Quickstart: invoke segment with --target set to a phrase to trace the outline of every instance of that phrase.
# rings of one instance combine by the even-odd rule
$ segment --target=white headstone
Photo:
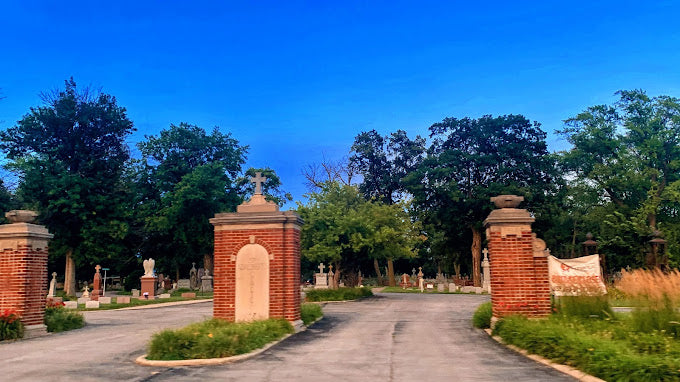
[[[78,302],[76,301],[65,301],[64,304],[65,304],[65,308],[70,309],[77,309],[78,307]]]
[[[49,291],[47,297],[53,297],[55,296],[56,280],[57,273],[53,271],[52,275],[53,277],[51,281],[50,280]]]
[[[167,293],[162,293],[164,294],[160,294],[159,297],[161,299],[169,299],[171,296],[171,294]]]
[[[100,306],[100,302],[98,301],[88,301],[85,303],[85,307],[89,309],[92,308],[96,308],[97,310]]]
[[[102,297],[104,296],[100,297],[99,298],[98,300],[100,304],[110,304],[112,299],[111,297]]]

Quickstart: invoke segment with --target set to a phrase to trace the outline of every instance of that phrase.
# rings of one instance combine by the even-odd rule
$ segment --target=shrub
[[[345,288],[331,289],[314,289],[306,292],[306,300],[311,302],[326,301],[334,301],[353,300],[365,297],[372,296],[373,294],[370,288],[363,287],[359,288],[351,288],[343,287]]]
[[[560,314],[570,317],[593,318],[599,318],[601,319],[613,317],[613,312],[609,303],[609,298],[605,295],[600,296],[594,295],[585,295],[581,296],[563,296],[555,298],[555,307]]]
[[[477,308],[473,315],[473,324],[475,327],[485,329],[490,327],[492,315],[492,304],[490,301],[482,304]]]
[[[8,340],[13,339],[22,338],[24,329],[22,322],[20,321],[20,317],[16,311],[8,309],[4,309],[0,314],[0,340]]]
[[[317,304],[309,303],[305,303],[301,305],[301,318],[305,326],[315,321],[323,315],[321,307]]]
[[[243,323],[235,323],[217,319],[212,319],[199,323],[193,324],[177,330],[166,330],[153,335],[149,348],[148,359],[159,360],[178,360],[189,359],[218,358],[247,353],[261,347],[290,333],[294,332],[292,325],[284,319],[272,319]]]
[[[63,308],[64,303],[53,303],[52,305],[47,307],[45,311],[44,320],[48,332],[62,332],[82,328],[84,325],[84,318],[82,314],[76,311],[70,310]]]

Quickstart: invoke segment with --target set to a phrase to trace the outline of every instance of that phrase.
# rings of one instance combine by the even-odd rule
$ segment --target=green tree
[[[124,201],[130,200],[120,181],[124,166],[130,155],[124,139],[133,131],[133,124],[127,117],[125,108],[118,106],[115,97],[105,94],[94,94],[87,90],[78,91],[74,79],[66,81],[64,90],[45,95],[43,106],[32,108],[18,123],[0,134],[0,146],[11,161],[11,167],[20,174],[19,196],[27,207],[38,209],[41,220],[55,236],[50,245],[50,255],[65,257],[65,290],[68,295],[75,295],[75,273],[77,264],[89,265],[107,258],[115,258],[122,250],[120,241],[128,232],[127,214]]]
[[[160,132],[159,136],[147,136],[145,141],[137,144],[143,157],[137,166],[136,176],[138,188],[138,215],[142,220],[139,224],[143,230],[144,244],[139,250],[144,257],[153,257],[158,260],[158,268],[167,271],[175,271],[176,278],[180,278],[180,268],[193,261],[198,262],[213,251],[213,231],[208,219],[218,212],[233,211],[241,200],[238,194],[237,178],[245,159],[247,146],[240,146],[237,140],[215,128],[210,135],[198,126],[182,123]]]
[[[307,204],[298,203],[298,212],[305,222],[301,234],[302,255],[314,262],[324,262],[334,265],[336,282],[343,274],[349,285],[356,283],[356,275],[362,262],[374,258],[401,258],[414,256],[414,247],[420,239],[418,225],[411,222],[409,214],[402,204],[389,205],[376,201],[366,201],[360,194],[356,187],[329,182],[318,192],[307,194]]]
[[[403,182],[406,176],[417,168],[421,162],[425,151],[425,140],[419,136],[414,139],[409,139],[405,131],[401,130],[384,137],[378,134],[374,129],[357,135],[351,149],[351,154],[348,165],[355,171],[362,175],[362,180],[358,187],[366,199],[373,199],[390,205],[406,198],[406,189]],[[388,284],[393,287],[396,283],[392,257],[387,257],[388,271]],[[382,278],[379,263],[377,256],[374,260],[374,267],[380,284]]]
[[[472,274],[475,285],[482,285],[480,272],[482,237],[482,222],[491,210],[490,197],[504,193],[518,193],[526,196],[530,204],[539,204],[540,199],[548,192],[555,176],[554,159],[547,153],[546,136],[537,122],[532,123],[521,115],[509,115],[494,117],[487,115],[478,119],[464,118],[448,118],[431,126],[430,131],[433,141],[421,166],[408,177],[409,189],[414,196],[414,203],[423,217],[425,224],[430,227],[440,227],[447,233],[443,238],[451,248],[456,248],[461,238],[461,226],[469,229],[471,234]]]
[[[678,204],[672,193],[680,180],[680,103],[677,98],[666,96],[650,97],[642,90],[616,92],[620,99],[612,105],[595,105],[565,121],[566,127],[561,132],[574,147],[562,154],[562,161],[573,184],[581,187],[584,191],[598,196],[589,215],[594,227],[602,227],[599,240],[604,244],[604,250],[617,251],[617,257],[624,257],[629,264],[643,264],[644,244],[654,229],[676,226]],[[680,253],[675,242],[670,242],[676,260]],[[623,231],[628,240],[621,240]]]

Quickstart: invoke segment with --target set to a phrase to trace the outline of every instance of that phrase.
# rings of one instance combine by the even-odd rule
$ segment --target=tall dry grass
[[[616,288],[632,299],[636,300],[648,308],[653,309],[661,309],[680,306],[680,271],[674,270],[668,273],[665,273],[657,269],[649,270],[638,269],[631,271],[622,270],[622,278],[615,284]]]
[[[657,269],[651,270],[640,270],[622,271],[622,278],[615,284],[617,288],[636,303],[637,307],[633,311],[631,316],[634,329],[640,332],[663,331],[680,338],[680,315],[677,309],[680,304],[680,272],[676,270],[666,273]]]

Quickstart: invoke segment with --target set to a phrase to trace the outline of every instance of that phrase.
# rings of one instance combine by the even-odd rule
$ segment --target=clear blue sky
[[[549,133],[562,127],[562,121],[591,105],[612,102],[616,90],[642,88],[650,94],[680,96],[680,1],[577,1],[545,2],[319,1],[88,1],[0,1],[0,93],[6,98],[0,101],[0,129],[10,127],[32,107],[40,104],[39,92],[63,86],[63,81],[72,75],[79,85],[91,85],[117,97],[119,104],[125,107],[138,130],[130,140],[131,144],[183,120],[209,130],[216,125],[250,147],[246,167],[272,167],[281,175],[284,188],[300,200],[306,191],[301,171],[307,164],[346,155],[356,134],[374,128],[383,135],[404,128],[410,135],[426,135],[428,126],[447,117],[478,117],[485,114],[522,114],[541,123]],[[567,148],[566,143],[551,133],[548,144],[553,151]]]

